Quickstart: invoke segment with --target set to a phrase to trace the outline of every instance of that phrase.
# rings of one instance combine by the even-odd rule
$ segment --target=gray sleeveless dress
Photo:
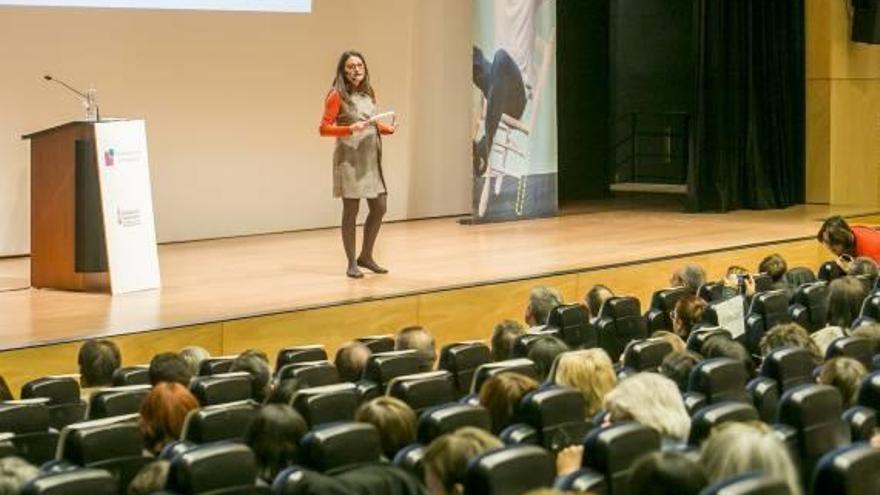
[[[348,136],[337,137],[333,158],[333,189],[334,197],[349,198],[374,198],[386,193],[386,189],[381,164],[382,148],[381,137],[376,126],[370,125],[363,130]],[[357,93],[350,96],[350,101],[342,100],[336,120],[337,125],[348,125],[368,119],[375,114],[375,104],[368,95]]]

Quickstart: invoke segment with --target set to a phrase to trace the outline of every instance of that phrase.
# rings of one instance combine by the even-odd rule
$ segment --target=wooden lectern
[[[27,135],[22,138],[31,141],[31,285],[36,288],[50,288],[70,290],[109,290],[109,277],[95,145],[95,123],[76,121]]]

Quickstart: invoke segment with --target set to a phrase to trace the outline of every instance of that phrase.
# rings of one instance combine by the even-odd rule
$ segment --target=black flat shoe
[[[379,274],[387,274],[388,270],[380,266],[374,262],[367,262],[357,259],[357,265],[367,269],[374,273]]]

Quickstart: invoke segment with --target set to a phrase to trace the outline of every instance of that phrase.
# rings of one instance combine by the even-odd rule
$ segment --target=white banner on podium
[[[116,294],[156,288],[160,288],[160,278],[150,180],[145,124],[141,119],[130,121],[104,122],[95,124],[95,136],[108,264],[112,294]]]

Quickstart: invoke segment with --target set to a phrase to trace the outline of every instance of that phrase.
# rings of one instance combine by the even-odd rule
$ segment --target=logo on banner
[[[106,167],[110,167],[114,166],[115,162],[115,151],[112,147],[104,152],[104,163]]]

